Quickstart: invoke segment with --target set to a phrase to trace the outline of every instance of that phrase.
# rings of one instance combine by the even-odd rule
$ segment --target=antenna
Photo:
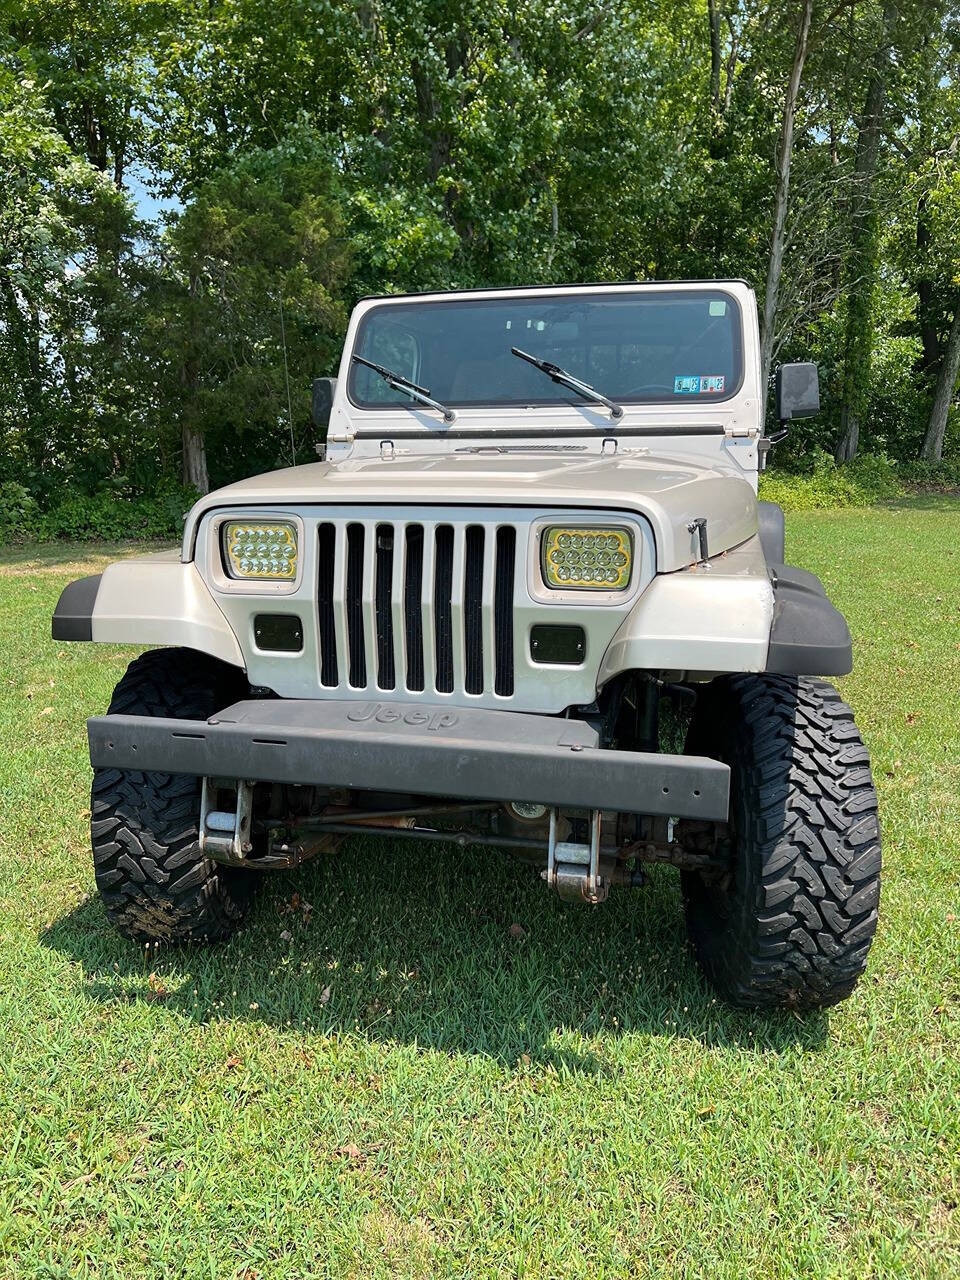
[[[287,401],[288,407],[288,421],[290,433],[292,460],[296,466],[296,454],[292,413],[292,409],[285,330],[284,315],[282,296],[282,292],[278,290],[278,297],[280,316],[284,369]]]

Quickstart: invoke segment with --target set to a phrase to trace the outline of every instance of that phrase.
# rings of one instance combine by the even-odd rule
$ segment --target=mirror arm
[[[789,428],[782,425],[780,429],[769,436],[763,436],[758,441],[758,470],[761,474],[766,470],[769,451],[776,445],[783,441],[789,433]]]

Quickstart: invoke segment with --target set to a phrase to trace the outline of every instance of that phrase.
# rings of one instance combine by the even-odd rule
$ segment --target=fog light
[[[531,658],[534,663],[569,665],[580,665],[585,661],[586,639],[584,628],[574,625],[537,624],[530,631],[530,646]]]
[[[299,653],[303,648],[303,629],[300,617],[293,614],[256,614],[254,621],[254,636],[258,650],[269,651]]]
[[[632,546],[630,532],[621,528],[589,528],[551,527],[544,530],[542,537],[542,573],[545,584],[553,589],[566,590],[622,591],[629,585],[632,563]]]
[[[294,525],[285,522],[267,523],[258,521],[244,522],[227,522],[223,527],[223,544],[226,568],[231,577],[236,579],[294,581],[297,571],[297,533]]]

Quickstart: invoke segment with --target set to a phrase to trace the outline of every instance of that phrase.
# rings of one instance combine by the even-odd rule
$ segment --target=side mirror
[[[322,377],[313,379],[311,414],[313,425],[319,429],[325,430],[328,426],[337,382],[337,378],[329,377]]]
[[[815,363],[806,362],[780,365],[776,373],[776,408],[777,418],[780,423],[816,415],[820,409],[818,369]]]

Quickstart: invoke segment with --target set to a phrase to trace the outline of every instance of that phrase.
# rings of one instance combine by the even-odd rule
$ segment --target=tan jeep
[[[751,1006],[825,1006],[846,997],[863,970],[877,918],[881,848],[869,761],[849,709],[823,677],[851,669],[850,633],[814,575],[784,565],[783,513],[755,496],[765,456],[756,300],[743,281],[548,287],[377,298],[361,301],[351,318],[338,378],[315,384],[315,416],[328,424],[325,460],[252,478],[203,497],[188,515],[180,551],[123,561],[66,588],[53,618],[54,638],[159,646],[132,662],[104,716],[89,720],[93,846],[98,889],[116,926],[135,939],[221,940],[241,919],[259,870],[290,866],[362,832],[511,848],[539,865],[547,889],[595,905],[614,887],[640,884],[647,861],[680,867],[690,939],[706,975],[728,999]],[[778,370],[776,393],[780,423],[818,410],[816,367],[790,364]]]

